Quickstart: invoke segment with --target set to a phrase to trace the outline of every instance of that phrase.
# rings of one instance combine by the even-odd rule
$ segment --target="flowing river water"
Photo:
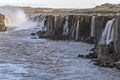
[[[69,41],[59,41],[61,40],[55,41],[47,39],[31,39],[31,32],[35,32],[40,28],[34,27],[35,28],[30,28],[22,29],[18,27],[15,28],[9,28],[8,31],[0,33],[0,80],[120,80],[120,71],[117,70],[113,68],[104,68],[96,66],[94,66],[92,61],[90,59],[78,58],[78,54],[88,54],[90,49],[93,48],[93,45],[79,42]]]

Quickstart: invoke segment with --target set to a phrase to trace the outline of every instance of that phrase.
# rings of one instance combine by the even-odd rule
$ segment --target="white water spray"
[[[5,6],[0,8],[0,13],[4,15],[5,15],[5,25],[8,26],[17,26],[22,24],[27,21],[26,14],[25,14],[23,9],[21,8],[14,7],[10,6]]]
[[[93,37],[95,36],[95,28],[94,30],[95,26],[95,16],[92,16],[91,25],[91,31],[90,36]]]
[[[18,30],[29,29],[34,29],[32,28],[37,29],[38,29],[42,31],[46,31],[46,27],[44,26],[45,20],[46,19],[44,14],[42,17],[38,17],[42,15],[35,15],[37,16],[32,15],[34,16],[30,15],[33,17],[29,17],[28,15],[28,20],[21,25],[17,26],[18,27],[14,30]],[[39,20],[40,21],[36,20],[38,21],[34,21],[34,18],[38,18]]]
[[[114,35],[114,27],[112,25],[114,21],[114,19],[108,21],[102,34],[102,36],[100,40],[99,44],[104,44],[108,45],[109,43],[113,41]]]

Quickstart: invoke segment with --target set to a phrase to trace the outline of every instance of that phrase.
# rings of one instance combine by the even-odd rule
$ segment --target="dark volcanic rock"
[[[85,39],[86,44],[87,43],[94,44],[94,37],[89,37]]]
[[[107,63],[107,61],[105,62],[99,59],[94,60],[94,63],[92,64],[102,67],[108,67],[112,68],[116,66],[115,65],[114,63],[108,61]]]
[[[97,54],[95,53],[90,53],[84,57],[88,58],[97,58]]]
[[[87,58],[92,59],[97,58],[97,54],[93,53],[88,53],[90,54],[86,55],[79,54],[78,57],[85,58]]]
[[[78,57],[85,58],[85,55],[83,55],[79,54]]]
[[[115,67],[120,70],[120,61],[116,62],[115,63]]]
[[[40,31],[36,32],[36,34],[40,37],[46,33],[46,31]]]

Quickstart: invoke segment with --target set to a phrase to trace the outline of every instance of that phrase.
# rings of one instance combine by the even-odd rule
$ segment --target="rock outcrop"
[[[0,14],[0,31],[5,31],[6,29],[4,21],[5,18],[4,15]]]
[[[107,21],[103,21],[107,23],[106,24],[106,25],[105,27],[105,23],[104,24],[104,26],[102,27],[99,26],[99,29],[98,26],[96,26],[97,28],[94,30],[98,30],[96,32],[95,44],[95,48],[96,46],[95,50],[98,56],[98,59],[95,64],[106,67],[115,67],[120,68],[120,63],[119,65],[120,57],[120,53],[119,55],[120,51],[119,49],[120,47],[120,27],[119,22],[120,24],[120,18],[119,16],[115,16],[115,17],[113,20],[112,17],[109,17],[105,20]],[[104,37],[108,42],[109,43],[99,44],[101,36],[104,32],[105,29],[107,29],[107,28],[104,28],[107,27],[108,26],[108,29],[111,27],[111,30],[106,32],[106,36],[107,34],[106,38],[104,35]],[[106,39],[111,37],[114,38],[109,42],[110,41]],[[100,20],[102,21],[104,20],[102,20]],[[110,23],[112,24],[109,24]]]

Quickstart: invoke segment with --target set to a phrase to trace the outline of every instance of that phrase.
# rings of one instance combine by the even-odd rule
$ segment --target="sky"
[[[120,4],[120,0],[0,0],[0,6],[7,5],[22,6],[29,6],[38,7],[42,7],[57,8],[89,8],[94,7],[98,5],[100,5],[106,3]]]

